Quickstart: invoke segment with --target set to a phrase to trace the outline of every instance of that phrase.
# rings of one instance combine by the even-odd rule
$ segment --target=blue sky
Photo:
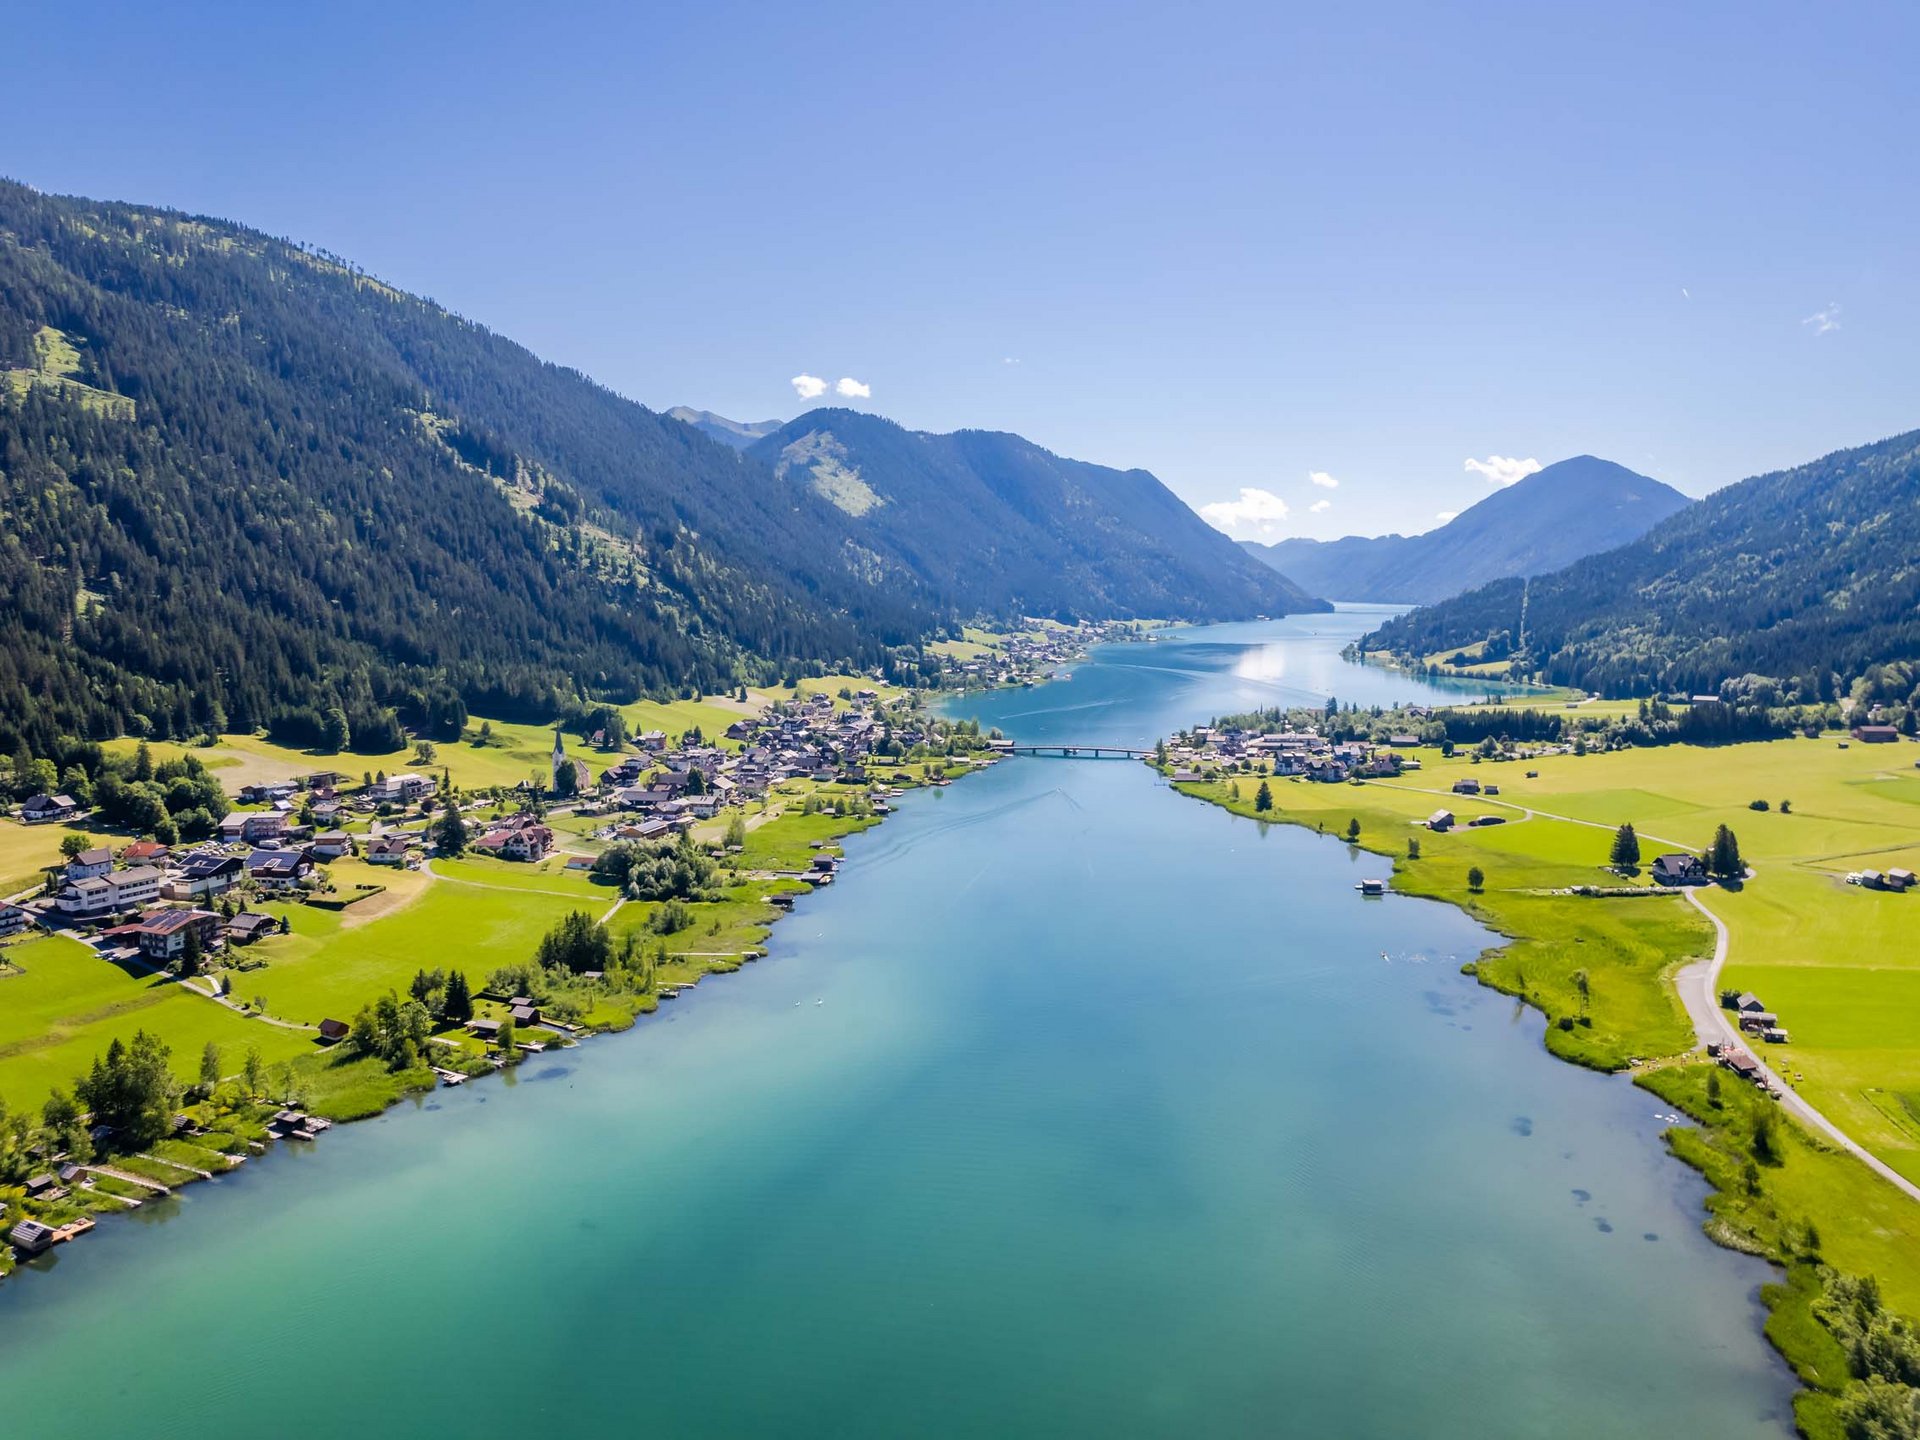
[[[1694,492],[1920,425],[1920,185],[1915,184],[1920,6],[1883,4],[1380,4],[1359,5],[603,5],[28,6],[8,18],[8,125],[0,171],[47,190],[167,204],[321,244],[657,408],[686,402],[746,420],[799,413],[793,377],[856,381],[872,393],[850,401],[916,427],[1012,429],[1064,454],[1153,472],[1247,537],[1424,529],[1535,461],[1596,452]]]

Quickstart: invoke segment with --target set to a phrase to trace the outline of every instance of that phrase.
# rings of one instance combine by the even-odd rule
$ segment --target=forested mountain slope
[[[1691,503],[1687,497],[1663,483],[1597,457],[1581,456],[1556,463],[1493,493],[1435,530],[1414,536],[1350,537],[1328,543],[1298,537],[1267,546],[1248,542],[1248,550],[1311,592],[1342,599],[1429,604],[1500,578],[1548,573],[1586,556],[1628,542]]]
[[[1072,617],[1150,617],[1217,620],[1327,608],[1295,585],[1248,557],[1145,470],[1122,471],[1057,456],[1016,435],[976,430],[940,435],[909,431],[879,416],[826,407],[804,414],[753,445],[747,455],[771,465],[786,491],[815,494],[841,509],[871,574],[916,576],[941,600],[962,610]]]
[[[271,724],[295,739],[337,709],[371,742],[400,721],[445,730],[462,708],[545,719],[559,697],[721,686],[740,676],[808,661],[871,666],[939,618],[917,586],[853,573],[833,506],[773,484],[763,467],[427,302],[390,289],[332,259],[239,227],[135,206],[58,198],[0,182],[0,570],[12,621],[0,635],[0,743],[46,747],[56,733],[176,735]]]
[[[1634,542],[1529,582],[1505,580],[1389,622],[1363,644],[1419,658],[1492,637],[1485,659],[1516,655],[1521,666],[1554,681],[1612,694],[1716,691],[1724,681],[1755,673],[1782,681],[1789,698],[1834,699],[1836,688],[1877,662],[1920,659],[1920,431],[1741,482],[1687,507]]]

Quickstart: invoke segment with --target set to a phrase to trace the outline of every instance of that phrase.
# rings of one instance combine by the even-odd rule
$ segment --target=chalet
[[[1452,828],[1456,822],[1454,813],[1445,809],[1434,811],[1425,822],[1426,827],[1431,831],[1444,833]]]
[[[501,1028],[501,1023],[497,1020],[481,1018],[476,1018],[469,1021],[467,1027],[470,1032],[481,1039],[492,1040],[497,1038]]]
[[[668,738],[665,732],[660,730],[650,730],[642,733],[638,738],[638,743],[643,749],[654,752],[664,751],[667,746]]]
[[[297,850],[257,850],[245,857],[245,872],[264,890],[282,890],[292,888],[309,875],[313,864],[305,852]]]
[[[243,911],[233,916],[226,924],[227,939],[234,944],[246,945],[279,932],[281,922],[273,916],[265,913]]]
[[[1653,883],[1663,886],[1684,886],[1704,884],[1708,878],[1699,857],[1683,853],[1662,854],[1654,860],[1651,869]]]
[[[163,875],[159,869],[149,866],[138,866],[64,885],[56,898],[56,906],[62,913],[75,918],[89,918],[112,913],[151,903],[159,898]]]
[[[235,793],[236,802],[243,805],[269,805],[277,801],[286,801],[295,793],[296,787],[289,781],[267,784],[249,784],[240,786]]]
[[[517,821],[507,826],[490,830],[475,845],[476,850],[502,859],[525,862],[536,862],[545,858],[551,851],[554,839],[553,831],[544,825]]]
[[[106,875],[113,869],[114,859],[111,850],[105,847],[97,847],[79,852],[66,865],[64,875],[66,880],[75,882]]]
[[[1900,738],[1898,729],[1892,725],[1878,724],[1864,724],[1852,727],[1851,732],[1854,739],[1862,743],[1894,743]]]
[[[1481,793],[1481,787],[1478,781],[1463,778],[1454,782],[1451,788],[1453,793],[1464,795],[1477,795]]]
[[[533,1025],[539,1023],[541,1013],[538,1007],[529,1002],[512,1005],[509,1012],[510,1017],[516,1025]]]
[[[355,854],[356,842],[350,834],[342,831],[329,831],[314,836],[312,849],[316,859],[331,860]]]
[[[165,865],[171,857],[171,847],[152,840],[140,840],[126,846],[121,852],[120,861],[127,865]]]
[[[27,1199],[43,1200],[58,1198],[55,1194],[59,1187],[56,1177],[51,1173],[42,1173],[27,1178],[22,1185]]]
[[[1886,872],[1885,878],[1889,889],[1904,891],[1916,885],[1916,875],[1914,871],[1902,868],[1893,868]]]
[[[152,961],[164,964],[179,958],[185,951],[189,932],[197,933],[204,950],[216,948],[223,930],[221,918],[213,912],[195,909],[162,909],[147,913],[132,929],[142,954]]]
[[[22,906],[6,903],[0,903],[0,938],[6,938],[19,934],[28,929],[35,923],[33,915]]]
[[[37,824],[77,817],[81,812],[81,808],[73,798],[64,794],[54,795],[38,794],[25,801],[21,808],[20,816],[24,823]]]
[[[1743,1014],[1757,1014],[1766,1012],[1764,1004],[1753,992],[1744,992],[1736,997],[1733,1008]]]
[[[207,851],[189,853],[176,867],[165,886],[168,898],[179,899],[209,897],[225,892],[236,883],[245,869],[239,857]]]
[[[319,1021],[318,1032],[323,1041],[330,1044],[336,1043],[346,1038],[350,1031],[350,1026],[345,1022],[330,1018]]]
[[[403,866],[408,863],[409,855],[410,836],[403,834],[394,834],[377,837],[367,843],[365,858],[369,864]]]
[[[1874,890],[1883,890],[1888,888],[1885,875],[1877,870],[1870,869],[1859,872],[1859,883],[1861,887]]]
[[[343,772],[325,770],[318,772],[314,772],[304,777],[303,786],[311,792],[331,792],[347,782],[351,778]]]
[[[1751,1056],[1733,1049],[1722,1056],[1722,1063],[1742,1079],[1759,1079],[1760,1068],[1758,1062]]]

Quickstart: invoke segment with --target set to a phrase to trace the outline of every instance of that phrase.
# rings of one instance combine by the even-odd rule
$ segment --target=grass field
[[[75,939],[49,936],[15,942],[0,953],[19,973],[0,974],[0,1092],[13,1107],[37,1107],[54,1087],[68,1087],[114,1039],[129,1040],[140,1028],[159,1035],[172,1046],[175,1070],[190,1074],[206,1042],[215,1042],[236,1062],[252,1044],[272,1063],[312,1052],[314,1037],[253,1022],[206,997],[193,994],[172,980],[115,965]]]

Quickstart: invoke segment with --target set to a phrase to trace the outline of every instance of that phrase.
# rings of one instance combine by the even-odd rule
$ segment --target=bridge
[[[1103,744],[1096,745],[1055,743],[1051,744],[1032,744],[1015,743],[996,746],[994,753],[1062,758],[1119,759],[1145,759],[1155,755],[1153,750]]]

